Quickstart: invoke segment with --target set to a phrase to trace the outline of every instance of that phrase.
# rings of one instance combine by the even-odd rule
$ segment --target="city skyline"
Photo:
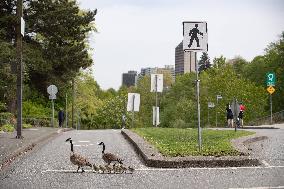
[[[208,24],[208,38],[209,48],[208,53],[211,61],[216,57],[223,55],[228,59],[232,59],[237,56],[241,56],[250,62],[255,56],[264,54],[264,49],[272,42],[277,41],[282,31],[284,31],[284,24],[281,18],[284,18],[284,2],[279,0],[247,1],[202,1],[198,2],[178,0],[179,1],[163,1],[159,0],[153,1],[136,1],[134,2],[125,0],[115,1],[102,1],[80,0],[79,3],[83,9],[98,9],[98,13],[96,19],[96,26],[99,32],[90,36],[90,47],[94,50],[91,52],[94,62],[94,78],[103,89],[113,88],[118,89],[121,84],[121,74],[131,70],[138,70],[143,67],[161,67],[164,65],[174,65],[175,53],[175,48],[183,38],[182,34],[183,30],[182,21],[206,21]],[[103,72],[108,69],[108,73]],[[199,58],[201,53],[196,56]]]

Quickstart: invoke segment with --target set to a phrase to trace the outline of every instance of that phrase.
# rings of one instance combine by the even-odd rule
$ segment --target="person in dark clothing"
[[[197,45],[197,47],[200,47],[199,42],[198,34],[203,36],[203,33],[199,31],[198,26],[198,24],[195,24],[195,28],[191,29],[189,35],[190,37],[191,35],[189,46],[188,44],[189,49],[191,47],[194,40],[196,41]]]
[[[61,109],[58,113],[58,115],[59,127],[62,127],[62,125],[64,121],[64,113]]]
[[[227,119],[228,127],[233,127],[233,112],[232,112],[230,104],[227,104],[226,110],[227,112]]]

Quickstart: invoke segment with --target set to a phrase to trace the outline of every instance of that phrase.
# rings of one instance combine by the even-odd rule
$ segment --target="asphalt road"
[[[34,150],[11,165],[11,170],[0,176],[0,188],[10,189],[25,188],[148,188],[247,188],[269,187],[274,188],[284,188],[284,128],[282,129],[256,130],[261,134],[269,136],[267,140],[250,144],[252,149],[253,156],[259,157],[265,163],[261,166],[257,167],[246,167],[236,168],[232,167],[226,168],[195,168],[173,169],[163,169],[149,168],[144,165],[134,151],[132,147],[122,136],[119,130],[74,131],[67,132],[56,138],[40,148]],[[132,166],[137,170],[132,174],[99,174],[91,172],[87,167],[85,173],[73,173],[78,168],[69,161],[70,149],[70,143],[64,142],[68,137],[72,137],[75,151],[87,157],[93,162],[97,164],[103,164],[101,157],[102,147],[97,145],[98,142],[105,142],[107,152],[112,152],[119,155],[125,160],[123,164]]]

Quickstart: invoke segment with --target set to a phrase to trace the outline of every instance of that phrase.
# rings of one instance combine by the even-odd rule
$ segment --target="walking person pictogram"
[[[194,40],[196,41],[197,45],[197,47],[200,47],[199,41],[198,34],[202,36],[203,36],[203,33],[199,31],[198,26],[198,24],[195,24],[195,28],[191,29],[189,35],[190,37],[191,35],[189,46],[188,44],[189,49],[191,47]]]

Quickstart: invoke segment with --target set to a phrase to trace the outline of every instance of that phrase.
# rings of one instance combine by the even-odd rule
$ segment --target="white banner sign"
[[[24,36],[25,30],[25,22],[22,16],[21,18],[21,32],[22,36]]]
[[[136,93],[128,93],[128,100],[127,107],[127,111],[135,111],[139,112],[140,102],[140,94]]]
[[[163,74],[151,74],[151,88],[150,92],[156,92],[156,88],[157,90],[157,92],[162,92],[163,90]]]
[[[183,22],[183,37],[184,35],[183,44],[183,49],[184,51],[203,52],[207,52],[208,50],[208,42],[207,23],[205,22]]]
[[[159,107],[157,107],[157,110],[155,106],[153,106],[153,125],[155,125],[157,119],[157,125],[161,124],[160,123],[159,118]]]
[[[56,99],[56,95],[54,94],[55,95],[50,95],[49,97],[50,101],[52,99]]]
[[[216,105],[212,102],[208,102],[208,108],[214,108],[215,106]]]

